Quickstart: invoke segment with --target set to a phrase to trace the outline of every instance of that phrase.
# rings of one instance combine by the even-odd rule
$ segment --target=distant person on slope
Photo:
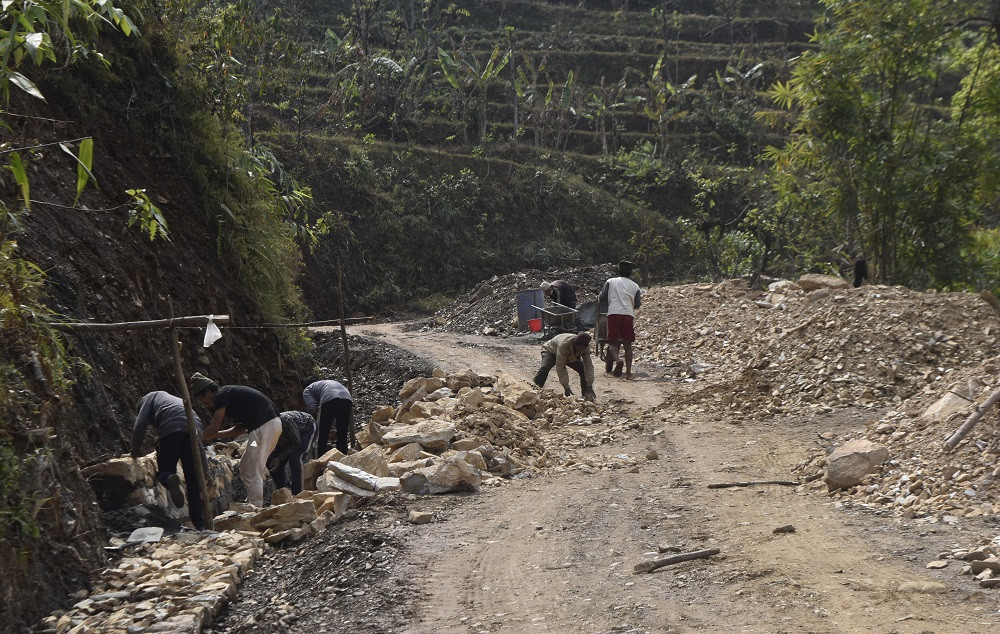
[[[279,414],[282,431],[276,444],[267,461],[267,466],[276,488],[289,487],[293,495],[300,493],[303,487],[302,469],[304,461],[315,435],[316,425],[314,418],[306,412],[296,411],[286,411]],[[291,482],[287,482],[285,475],[286,464],[291,470]]]
[[[534,383],[539,387],[543,387],[551,369],[555,367],[558,378],[564,389],[565,396],[572,396],[567,367],[574,369],[579,375],[582,394],[586,400],[593,401],[596,396],[593,388],[594,370],[589,348],[592,338],[588,332],[559,334],[543,343],[541,352],[542,364],[534,378]]]
[[[641,291],[636,283],[630,279],[635,267],[634,263],[627,261],[620,261],[618,267],[619,276],[606,281],[599,298],[599,306],[607,306],[607,338],[609,342],[605,366],[606,372],[612,372],[617,377],[621,376],[623,364],[619,354],[620,346],[624,345],[625,380],[632,380],[633,343],[635,339],[634,324],[634,310],[641,306]]]
[[[202,373],[195,373],[191,378],[190,392],[214,413],[211,422],[204,432],[205,441],[236,438],[244,434],[249,434],[246,450],[239,463],[240,476],[246,488],[248,503],[263,508],[263,482],[266,471],[266,461],[277,442],[281,432],[281,421],[273,402],[261,392],[249,387],[237,385],[220,386]],[[235,424],[226,430],[221,429],[223,420],[228,417]]]
[[[854,288],[859,288],[862,284],[862,280],[869,278],[869,276],[865,253],[859,253],[855,259],[853,268],[854,274],[854,280],[853,284]]]
[[[177,470],[177,462],[181,462],[185,476],[189,514],[195,529],[203,530],[205,526],[202,500],[195,473],[195,466],[184,404],[182,399],[163,391],[155,391],[147,394],[138,401],[138,414],[133,427],[131,447],[131,457],[139,458],[142,442],[150,423],[157,432],[156,455],[157,470],[156,480],[168,490],[173,505],[178,508],[183,507],[185,500]],[[195,416],[195,422],[198,433],[202,432],[201,421]],[[207,473],[207,465],[203,452],[201,457]]]
[[[334,380],[316,380],[316,377],[310,377],[302,395],[306,411],[315,416],[318,424],[318,441],[317,458],[329,451],[329,435],[335,422],[336,430],[335,447],[346,456],[350,448],[350,427],[352,423],[353,399],[346,387]]]
[[[545,281],[541,283],[540,287],[548,298],[555,303],[563,305],[569,308],[575,309],[577,305],[577,298],[575,290],[571,284],[564,280],[556,280],[550,283]]]

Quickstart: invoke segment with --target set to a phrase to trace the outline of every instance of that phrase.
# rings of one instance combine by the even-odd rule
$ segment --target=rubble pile
[[[239,584],[261,552],[262,544],[258,538],[239,533],[181,533],[165,541],[128,546],[132,551],[113,565],[101,571],[88,596],[79,596],[80,600],[67,611],[49,616],[41,622],[42,631],[60,634],[149,632],[178,633],[198,633],[218,615],[236,595]]]
[[[948,568],[954,563],[960,574],[972,577],[980,588],[995,588],[1000,587],[1000,541],[999,537],[980,545],[969,548],[958,548],[938,554],[937,558],[926,565],[926,569],[941,569]]]
[[[562,279],[568,281],[576,289],[578,305],[596,299],[607,279],[616,275],[615,267],[609,264],[565,270],[543,271],[531,269],[492,278],[480,283],[469,292],[435,314],[430,325],[453,331],[474,334],[508,336],[517,333],[516,306],[516,295],[519,291],[539,288],[541,282]]]
[[[750,291],[740,279],[715,285],[687,285],[652,289],[644,296],[643,307],[637,315],[637,366],[692,382],[692,390],[678,404],[714,408],[719,414],[736,420],[793,412],[827,412],[843,406],[877,408],[899,403],[924,391],[937,392],[947,372],[976,363],[997,341],[996,312],[977,295],[966,293],[923,293],[900,287],[872,286],[850,289],[842,279],[825,276],[809,276],[799,281],[811,291],[789,281],[776,282],[766,292]]]
[[[986,360],[977,366],[944,373],[938,391],[922,391],[885,415],[872,421],[861,436],[886,448],[891,459],[860,480],[859,484],[834,492],[837,498],[874,506],[894,508],[909,517],[974,517],[1000,512],[994,485],[1000,474],[1000,414],[994,409],[986,413],[977,425],[952,452],[945,451],[943,443],[961,424],[1000,384],[1000,357]],[[807,477],[814,477],[828,469],[826,451],[817,451],[797,467],[797,471]]]
[[[294,497],[288,488],[276,490],[271,497],[271,505],[263,509],[244,503],[231,504],[230,509],[214,518],[213,529],[217,531],[238,531],[244,533],[255,533],[268,544],[277,544],[294,542],[323,530],[353,506],[354,500],[350,495],[337,491],[324,491],[304,490]]]

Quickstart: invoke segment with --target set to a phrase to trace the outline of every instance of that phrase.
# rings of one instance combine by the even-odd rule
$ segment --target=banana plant
[[[698,75],[693,75],[679,87],[663,79],[662,70],[666,55],[661,55],[653,67],[646,83],[646,95],[644,99],[643,112],[656,131],[661,158],[665,158],[669,152],[669,140],[671,124],[687,116],[690,111],[683,109],[684,101],[687,95],[695,85]]]
[[[438,48],[439,62],[444,78],[452,88],[457,103],[464,104],[460,111],[464,114],[467,109],[465,105],[471,99],[475,110],[477,129],[477,141],[482,142],[486,136],[488,122],[487,117],[488,92],[512,58],[512,50],[504,51],[497,45],[485,65],[481,65],[472,54],[462,51],[456,59],[442,48]]]

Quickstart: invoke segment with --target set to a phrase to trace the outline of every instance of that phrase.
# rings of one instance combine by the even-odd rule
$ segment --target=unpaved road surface
[[[862,427],[870,413],[844,410],[811,418],[789,417],[736,425],[710,412],[677,422],[665,423],[661,414],[683,387],[675,380],[644,373],[639,363],[637,381],[628,382],[597,372],[598,399],[617,404],[636,421],[635,427],[597,447],[580,450],[578,465],[485,489],[477,495],[395,500],[378,516],[373,553],[392,552],[391,562],[376,556],[368,569],[346,568],[368,576],[366,592],[344,591],[352,580],[334,574],[297,576],[300,592],[275,582],[276,602],[291,604],[283,628],[238,628],[234,616],[219,631],[398,632],[979,632],[1000,627],[996,590],[981,590],[954,567],[927,571],[925,564],[955,546],[972,546],[996,535],[996,528],[975,520],[933,524],[836,505],[821,492],[778,486],[708,490],[707,483],[792,478],[790,470],[817,443],[819,432],[842,433]],[[528,379],[538,363],[538,342],[408,330],[395,324],[361,328],[357,332],[398,346],[445,370],[504,371]],[[718,547],[723,554],[637,575],[632,566],[653,556],[659,545],[680,547],[684,551]],[[282,551],[272,558],[274,571],[292,567],[307,549],[330,548],[328,533],[299,551]],[[624,454],[643,458],[636,469],[598,469],[603,457]],[[420,526],[406,524],[402,506],[438,511],[434,523]],[[945,586],[935,593],[900,591],[906,582],[939,582]],[[232,613],[247,612],[243,589]],[[772,529],[791,524],[795,532],[775,534]],[[345,600],[358,607],[344,610]],[[311,598],[296,604],[297,595]]]

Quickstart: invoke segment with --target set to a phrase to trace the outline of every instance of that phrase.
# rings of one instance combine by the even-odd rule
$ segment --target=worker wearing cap
[[[619,353],[620,347],[624,346],[625,380],[632,380],[633,343],[635,339],[634,324],[634,310],[641,306],[641,292],[638,285],[630,279],[635,267],[634,263],[627,261],[620,261],[618,267],[619,276],[606,281],[599,298],[599,306],[606,306],[608,351],[605,363],[605,372],[612,372],[616,377],[621,376],[623,364]]]
[[[211,422],[204,432],[204,440],[236,438],[244,434],[249,434],[247,446],[239,465],[240,476],[246,488],[248,503],[258,507],[263,507],[263,483],[266,472],[266,461],[278,441],[282,428],[281,421],[273,402],[261,392],[249,387],[237,385],[220,386],[202,373],[195,373],[190,379],[190,390],[192,397],[198,399],[213,412]],[[234,423],[232,427],[222,430],[222,423],[227,417]]]
[[[574,287],[568,282],[564,280],[556,280],[552,282],[542,281],[540,287],[548,298],[555,303],[560,304],[569,308],[575,309],[577,304],[577,297]]]
[[[559,334],[543,343],[541,352],[542,360],[542,365],[534,377],[534,383],[539,387],[543,387],[550,370],[555,367],[559,380],[563,387],[565,396],[572,396],[567,368],[572,368],[579,374],[582,394],[586,400],[594,400],[596,395],[593,388],[594,370],[590,352],[591,335],[587,332]]]

